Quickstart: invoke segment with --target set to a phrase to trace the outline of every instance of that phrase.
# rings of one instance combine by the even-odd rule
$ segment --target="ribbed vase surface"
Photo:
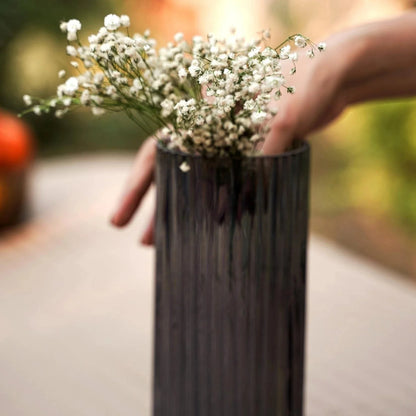
[[[210,159],[158,149],[156,176],[157,184],[156,257],[156,299],[154,353],[154,416],[303,416],[304,343],[305,337],[305,280],[308,210],[309,166],[309,146],[302,141],[292,150],[278,156],[237,159]],[[179,167],[185,160],[191,169],[184,173]]]

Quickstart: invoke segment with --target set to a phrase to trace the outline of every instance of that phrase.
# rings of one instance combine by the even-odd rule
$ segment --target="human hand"
[[[292,80],[297,92],[293,95],[284,94],[278,105],[279,112],[272,121],[271,128],[262,149],[265,154],[278,154],[285,150],[295,138],[306,138],[310,133],[325,126],[342,112],[345,107],[351,104],[376,99],[416,95],[416,72],[414,68],[416,64],[416,33],[413,28],[416,23],[416,12],[410,12],[389,20],[365,25],[336,34],[327,40],[327,50],[309,62],[307,56],[301,55],[297,67],[297,73]],[[128,223],[136,211],[153,180],[156,151],[156,142],[149,138],[142,146],[138,153],[124,194],[111,220],[113,225],[120,227]],[[141,243],[149,245],[154,243],[154,217],[143,234]]]
[[[298,92],[293,95],[285,94],[278,104],[279,112],[272,122],[272,127],[264,145],[264,152],[268,154],[276,154],[282,152],[295,137],[304,137],[311,131],[327,123],[342,110],[342,101],[337,94],[337,83],[328,71],[324,72],[321,65],[317,65],[320,56],[310,62],[305,61],[311,59],[303,55],[298,64],[298,74],[292,80]],[[110,221],[114,226],[121,227],[128,224],[141,203],[153,180],[156,154],[156,140],[150,137],[143,144],[139,150],[135,159],[134,164],[123,195]],[[141,244],[150,245],[154,243],[154,215],[141,238]],[[330,108],[330,113],[326,110]]]
[[[270,130],[265,140],[262,150],[264,154],[279,154],[289,147],[292,141],[296,139],[304,139],[311,133],[324,127],[340,115],[349,103],[349,98],[348,94],[349,84],[346,80],[346,69],[349,59],[353,59],[352,55],[343,56],[342,45],[346,40],[342,35],[333,37],[327,41],[327,47],[325,52],[317,54],[314,58],[310,58],[304,50],[299,53],[299,60],[296,64],[297,70],[295,74],[287,79],[289,84],[296,90],[294,94],[283,94],[277,104],[278,112],[271,122]]]
[[[416,11],[410,11],[392,19],[362,25],[333,35],[326,41],[327,47],[326,51],[304,66],[306,56],[301,56],[298,65],[299,69],[292,81],[297,91],[293,96],[283,95],[279,103],[279,112],[273,120],[263,148],[264,154],[276,154],[282,152],[294,138],[305,138],[312,132],[324,127],[337,117],[347,106],[357,103],[380,99],[416,96],[416,73],[414,69],[416,64],[416,33],[414,29],[416,22]]]
[[[131,172],[126,184],[124,193],[115,211],[110,220],[113,225],[117,227],[122,227],[128,224],[137,210],[143,198],[146,194],[154,179],[154,171],[156,155],[156,140],[153,138],[148,138],[141,146],[135,158]],[[149,222],[140,240],[143,245],[152,245],[154,242],[154,216]]]

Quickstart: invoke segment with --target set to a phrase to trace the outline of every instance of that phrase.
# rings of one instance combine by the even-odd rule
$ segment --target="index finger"
[[[117,206],[115,211],[110,220],[112,224],[118,227],[126,225],[131,219],[136,211],[153,180],[154,176],[154,170],[156,154],[156,140],[153,138],[148,138],[142,145],[139,150],[135,159],[132,170],[126,184],[125,190]]]

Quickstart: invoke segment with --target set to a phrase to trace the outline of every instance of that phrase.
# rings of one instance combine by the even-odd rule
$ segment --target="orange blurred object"
[[[16,224],[21,219],[25,209],[26,204],[27,178],[30,165],[33,158],[33,142],[32,133],[25,123],[16,116],[0,110],[0,227]]]
[[[22,120],[11,114],[2,111],[0,114],[0,170],[14,170],[23,168],[29,164],[32,159],[33,154],[32,135],[29,129]]]

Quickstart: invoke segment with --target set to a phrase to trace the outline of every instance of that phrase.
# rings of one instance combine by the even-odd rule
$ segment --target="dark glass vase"
[[[157,194],[156,246],[157,250],[154,370],[154,416],[301,416],[303,412],[304,346],[305,334],[305,276],[308,214],[309,146],[301,141],[291,150],[279,156],[236,159],[211,159],[172,152],[159,148],[157,158]],[[178,168],[184,160],[190,165],[190,171],[185,173]]]

